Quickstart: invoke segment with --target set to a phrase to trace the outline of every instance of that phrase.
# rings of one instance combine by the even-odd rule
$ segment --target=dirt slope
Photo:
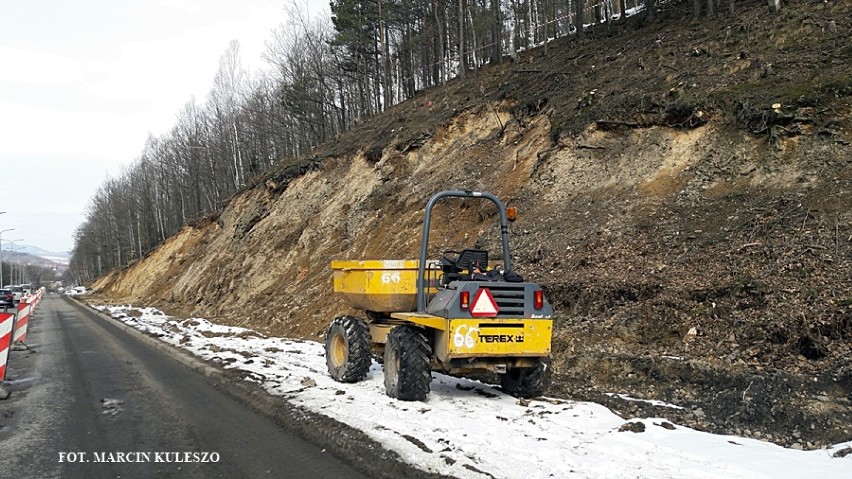
[[[96,281],[97,301],[154,305],[176,315],[198,315],[275,334],[320,339],[328,320],[351,310],[331,292],[330,259],[414,258],[418,250],[423,204],[441,189],[487,189],[520,209],[521,217],[511,228],[516,267],[528,279],[543,283],[557,311],[550,394],[601,401],[626,414],[663,415],[694,427],[757,437],[803,449],[852,439],[852,150],[850,2],[787,2],[781,15],[768,15],[763,2],[738,3],[741,15],[690,22],[678,10],[658,24],[630,23],[596,29],[587,40],[564,39],[520,57],[425,92],[316,150],[310,158],[282,163],[282,168],[234,197],[222,213],[185,229],[142,260]],[[437,208],[430,253],[476,245],[499,251],[493,211],[477,203],[449,202]],[[661,409],[608,396],[608,391],[680,404],[685,410]]]

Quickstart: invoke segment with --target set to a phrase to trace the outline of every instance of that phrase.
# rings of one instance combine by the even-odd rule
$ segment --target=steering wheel
[[[459,268],[457,263],[462,252],[455,250],[447,250],[442,253],[442,260],[451,265],[454,269],[458,270]],[[455,256],[454,259],[449,256]]]

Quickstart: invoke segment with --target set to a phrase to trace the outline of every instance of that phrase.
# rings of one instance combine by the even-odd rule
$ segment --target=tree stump
[[[780,2],[780,0],[768,0],[768,4],[770,12],[771,13],[775,13],[779,12],[781,7]]]

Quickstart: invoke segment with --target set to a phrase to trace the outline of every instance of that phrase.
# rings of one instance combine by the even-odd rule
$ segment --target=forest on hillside
[[[569,36],[594,41],[595,30],[618,25],[632,29],[670,17],[732,15],[747,2],[712,0],[669,1],[651,0],[331,0],[331,18],[309,18],[296,7],[289,9],[289,20],[279,27],[267,44],[268,71],[251,73],[241,67],[239,43],[233,42],[221,58],[214,85],[203,103],[192,99],[183,106],[172,129],[164,135],[149,137],[140,154],[116,177],[107,179],[92,196],[84,222],[78,227],[69,271],[79,283],[87,282],[116,267],[138,259],[187,224],[219,209],[232,194],[255,183],[262,174],[280,166],[282,160],[298,158],[321,144],[425,90],[464,76],[489,64],[511,61],[530,48],[541,47],[546,55],[549,42]],[[770,0],[766,15],[770,15],[780,3]]]

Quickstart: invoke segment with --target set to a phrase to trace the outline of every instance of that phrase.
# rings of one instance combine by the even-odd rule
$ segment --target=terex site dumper
[[[508,221],[516,218],[514,209],[506,207],[497,197],[489,193],[465,191],[442,191],[433,196],[426,206],[419,260],[369,260],[332,262],[334,290],[342,294],[355,307],[365,311],[365,317],[343,316],[334,319],[327,330],[325,349],[329,374],[339,382],[357,382],[366,376],[374,354],[384,365],[384,379],[387,395],[403,400],[424,400],[430,389],[431,370],[453,374],[487,371],[501,375],[501,385],[505,391],[516,396],[529,397],[540,395],[545,368],[544,359],[550,354],[553,310],[537,284],[525,282],[512,271],[508,237]],[[439,200],[447,197],[488,199],[495,204],[499,213],[502,244],[502,268],[490,269],[488,251],[477,249],[444,252],[439,261],[426,262],[432,209]]]

